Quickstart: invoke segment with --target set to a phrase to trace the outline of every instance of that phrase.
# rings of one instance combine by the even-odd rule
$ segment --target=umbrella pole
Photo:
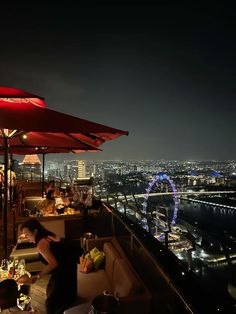
[[[8,179],[9,183],[9,197],[10,209],[12,208],[13,202],[12,191],[13,193],[12,188],[13,190],[12,183],[12,161],[13,157],[12,159],[12,155],[10,152],[9,164],[10,162],[9,167],[9,179],[8,177],[9,181]]]
[[[7,221],[8,203],[8,152],[9,148],[8,147],[8,138],[4,132],[3,136],[4,140],[4,197],[3,216],[3,242],[4,258],[7,258],[8,251],[7,248]]]
[[[44,184],[44,175],[45,161],[45,153],[41,154],[43,155],[43,159],[42,170],[42,199],[44,196],[44,187],[45,189]]]

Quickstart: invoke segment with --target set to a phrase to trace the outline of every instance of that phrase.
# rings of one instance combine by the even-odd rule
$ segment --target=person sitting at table
[[[51,180],[50,182],[46,183],[45,187],[45,191],[46,195],[50,190],[53,190],[54,192],[55,188],[55,181]]]
[[[56,207],[60,205],[64,207],[68,207],[70,203],[70,200],[67,194],[67,192],[66,192],[62,189],[61,188],[60,195],[60,196],[55,199],[56,203]]]
[[[51,215],[56,214],[57,214],[55,207],[56,201],[55,203],[54,192],[53,190],[50,190],[47,192],[46,199],[42,201],[39,205],[39,209],[43,216]]]
[[[45,264],[43,270],[36,275],[32,275],[31,277],[24,276],[18,279],[18,283],[34,283],[40,278],[48,274],[52,274],[47,287],[46,312],[48,314],[61,314],[65,310],[71,306],[77,301],[77,262],[82,251],[81,247],[75,247],[72,241],[68,242],[60,240],[54,233],[46,229],[38,220],[31,218],[31,219],[23,223],[21,227],[21,230],[30,242],[35,242],[37,246],[36,246],[42,260]]]
[[[64,211],[68,206],[69,208],[70,202],[69,198],[66,194],[63,189],[61,189],[60,194],[60,196],[55,198],[55,208],[58,213],[58,214],[63,213],[64,213]]]

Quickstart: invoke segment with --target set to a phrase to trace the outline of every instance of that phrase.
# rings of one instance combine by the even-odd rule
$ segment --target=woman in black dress
[[[36,275],[31,276],[28,280],[32,283],[45,275],[50,273],[51,275],[47,288],[47,293],[46,306],[47,314],[58,314],[63,313],[63,311],[73,305],[73,304],[77,299],[77,264],[78,258],[81,253],[81,251],[75,247],[72,241],[70,242],[60,240],[54,233],[44,228],[44,227],[40,222],[35,219],[31,219],[22,224],[21,230],[30,242],[35,242],[37,246],[37,249],[45,265],[42,271]],[[27,278],[24,277],[18,281],[22,283],[27,282]]]

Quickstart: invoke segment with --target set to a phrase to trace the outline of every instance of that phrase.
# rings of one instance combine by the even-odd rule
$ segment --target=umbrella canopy
[[[30,103],[26,103],[8,102],[0,99],[0,128],[3,129],[14,130],[14,132],[9,132],[8,138],[13,138],[17,135],[22,135],[28,132],[32,132],[63,133],[66,138],[73,138],[87,143],[88,144],[97,146],[102,144],[105,140],[111,140],[119,137],[122,135],[128,135],[128,131],[123,131],[100,124],[49,109],[36,106]]]
[[[98,150],[97,147],[101,142],[96,143],[95,140],[93,143],[89,144],[86,142],[72,136],[61,133],[33,132],[23,133],[25,132],[14,133],[11,130],[12,136],[9,133],[9,141],[10,143],[9,148],[9,152],[13,154],[23,154],[26,149],[32,153],[46,153],[69,152],[73,152],[77,150],[88,151]],[[0,154],[4,149],[4,138],[0,136]]]
[[[29,102],[33,104],[38,106],[45,107],[45,101],[43,97],[35,95],[19,89],[7,87],[0,87],[0,99],[11,102],[18,102],[20,103],[25,102]]]
[[[3,244],[4,242],[5,257],[7,257],[7,183],[8,153],[26,154],[35,153],[35,149],[45,152],[65,152],[97,151],[97,147],[106,141],[114,139],[124,135],[128,135],[128,131],[123,131],[100,124],[45,108],[31,101],[25,101],[17,102],[14,96],[13,100],[7,97],[11,95],[12,89],[6,93],[2,93],[0,101],[0,146],[4,155],[5,170],[4,171],[4,204],[3,213],[4,235]],[[18,96],[22,100],[21,96],[25,96],[24,92],[20,91]],[[30,100],[33,94],[28,94]]]
[[[36,150],[41,148],[45,149],[47,148],[49,149],[54,147],[72,149],[82,149],[89,150],[98,146],[104,142],[104,140],[94,139],[83,137],[81,133],[81,140],[79,134],[72,134],[40,132],[15,132],[15,134],[12,130],[9,134],[10,141],[10,145],[9,150],[24,148],[29,147],[35,147]],[[0,149],[3,148],[3,138],[0,137]]]
[[[93,147],[85,149],[76,147],[64,148],[66,147],[41,147],[28,146],[20,148],[12,147],[9,148],[9,152],[10,154],[23,155],[41,154],[58,153],[73,153],[78,154],[84,152],[98,152],[102,151],[101,149],[97,148],[93,148]],[[0,148],[0,154],[2,155],[4,154],[4,150],[1,146]]]

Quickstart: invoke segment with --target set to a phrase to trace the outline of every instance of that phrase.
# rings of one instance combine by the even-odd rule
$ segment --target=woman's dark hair
[[[29,228],[27,229],[31,232],[35,232],[33,231],[37,230],[36,236],[35,240],[36,244],[43,238],[44,238],[48,236],[55,236],[55,233],[52,232],[48,230],[37,220],[33,218],[24,222],[21,226],[21,230],[22,232],[23,228]]]
[[[54,195],[53,197],[54,190],[50,189],[47,193],[46,195],[46,199],[53,200],[54,200]]]

